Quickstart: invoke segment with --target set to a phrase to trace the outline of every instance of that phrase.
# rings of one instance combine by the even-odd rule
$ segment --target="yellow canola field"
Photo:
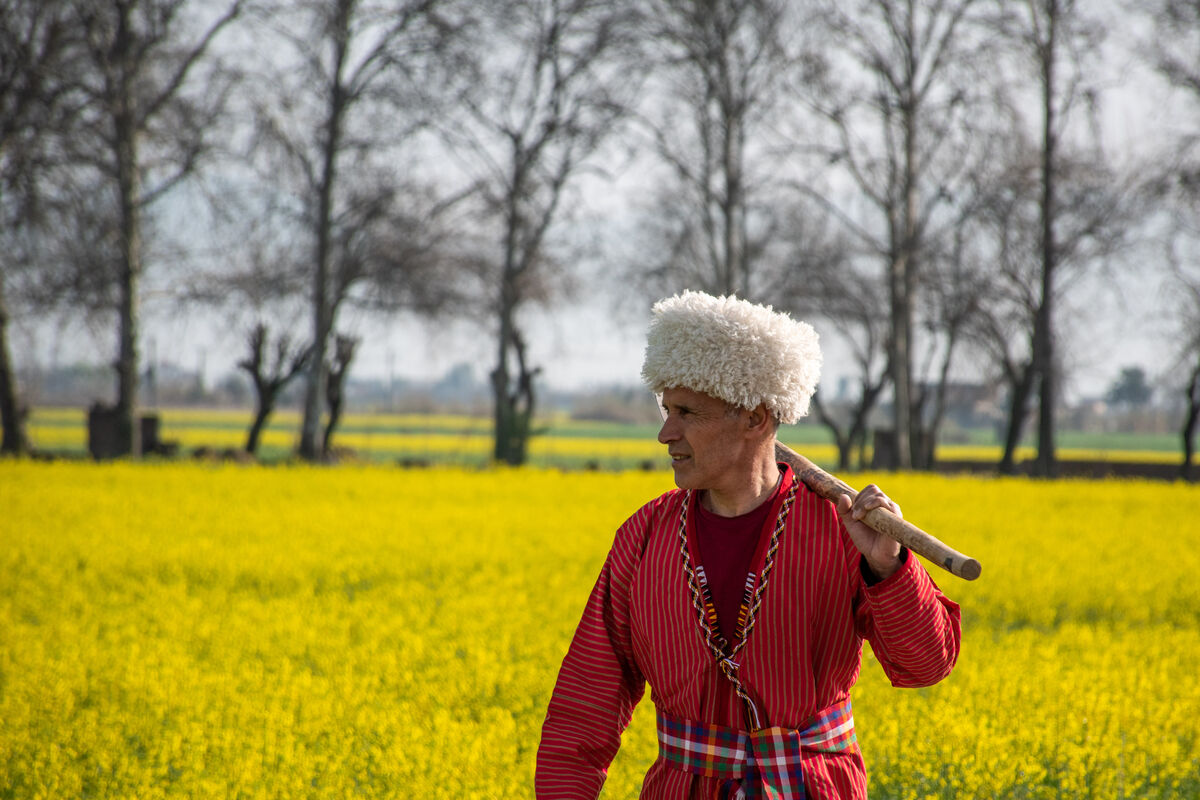
[[[642,502],[672,487],[668,472],[564,473],[554,471],[200,466],[7,462],[0,471],[0,795],[23,798],[118,797],[324,798],[365,797],[529,798],[540,723],[559,662],[616,526]],[[1200,554],[1195,517],[1200,489],[1179,484],[1062,482],[885,475],[849,477],[858,486],[874,478],[904,505],[905,515],[983,562],[983,577],[969,584],[934,569],[934,578],[964,609],[965,639],[959,666],[946,681],[928,690],[893,690],[867,651],[854,705],[874,800],[881,798],[1175,798],[1200,796]],[[649,700],[638,709],[603,796],[632,798],[656,749]]]

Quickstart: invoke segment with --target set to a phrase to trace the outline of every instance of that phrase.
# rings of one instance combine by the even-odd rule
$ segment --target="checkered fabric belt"
[[[805,793],[801,768],[803,751],[826,753],[856,751],[858,747],[850,701],[848,697],[817,714],[807,726],[800,730],[772,727],[749,732],[676,718],[658,711],[657,722],[660,757],[672,767],[689,773],[723,780],[718,797],[751,800],[803,800]]]

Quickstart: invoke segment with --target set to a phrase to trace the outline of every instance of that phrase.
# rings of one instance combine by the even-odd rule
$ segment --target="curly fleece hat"
[[[787,314],[731,296],[715,297],[699,292],[687,291],[654,304],[641,376],[655,394],[677,386],[706,394],[750,410],[762,403],[783,423],[792,423],[807,414],[810,400],[818,383],[822,359],[815,330],[808,323],[792,320]]]

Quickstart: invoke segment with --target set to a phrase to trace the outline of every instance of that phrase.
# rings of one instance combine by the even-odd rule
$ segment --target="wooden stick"
[[[886,509],[876,507],[863,516],[863,520],[866,524],[955,575],[966,580],[976,580],[982,572],[979,562],[951,548],[939,540]],[[849,496],[852,502],[857,495],[857,491],[783,444],[776,442],[776,458],[788,463],[803,482],[818,495],[836,504],[841,495]]]

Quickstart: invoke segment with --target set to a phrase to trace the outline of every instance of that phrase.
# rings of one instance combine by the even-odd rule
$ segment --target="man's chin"
[[[690,489],[695,488],[692,484],[692,463],[690,457],[678,460],[672,460],[672,467],[674,480],[678,488],[685,489]]]

